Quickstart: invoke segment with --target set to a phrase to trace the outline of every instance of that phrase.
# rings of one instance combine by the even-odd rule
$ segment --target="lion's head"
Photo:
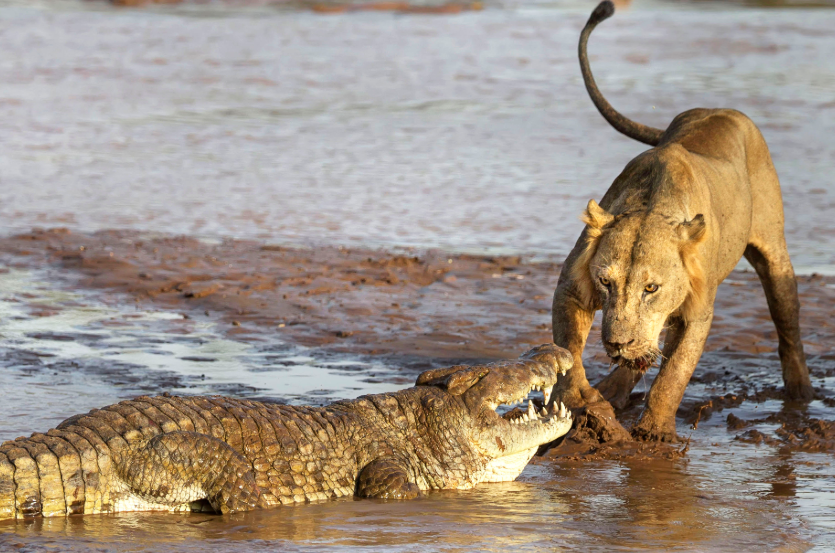
[[[659,356],[658,339],[668,318],[674,314],[689,320],[702,309],[706,288],[705,277],[697,247],[705,239],[706,229],[704,217],[700,214],[690,219],[679,220],[646,210],[612,215],[591,199],[582,219],[587,224],[585,248],[574,264],[572,276],[582,299],[592,309],[603,309],[602,339],[607,353],[614,361],[644,372]]]

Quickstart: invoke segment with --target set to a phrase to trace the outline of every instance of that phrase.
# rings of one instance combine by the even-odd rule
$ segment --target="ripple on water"
[[[378,393],[402,387],[402,374],[396,373],[382,361],[328,354],[290,345],[268,335],[251,344],[225,339],[212,320],[197,321],[174,312],[141,310],[128,301],[106,304],[90,291],[68,291],[49,281],[47,275],[18,270],[0,273],[0,361],[0,397],[4,398],[0,419],[0,441],[50,428],[69,416],[137,395],[168,392],[186,394],[219,394],[258,398],[287,403],[322,404],[367,393]]]
[[[431,492],[426,499],[410,502],[356,501],[349,499],[233,516],[130,514],[0,522],[0,547],[21,544],[22,550],[195,551],[329,550],[368,551],[533,551],[580,548],[590,551],[698,550],[721,551],[758,551],[766,544],[780,543],[786,551],[800,551],[835,539],[831,510],[835,503],[835,468],[827,454],[781,452],[778,447],[735,440],[719,415],[704,419],[696,431],[681,425],[679,434],[693,438],[687,458],[676,461],[602,461],[594,464],[563,461],[529,466],[517,482],[483,485],[471,491]],[[380,362],[327,354],[268,340],[247,344],[223,338],[211,321],[187,319],[178,313],[127,308],[125,302],[83,291],[68,291],[67,283],[44,272],[13,270],[0,274],[0,334],[3,338],[0,425],[0,440],[52,427],[65,417],[133,395],[170,390],[181,393],[217,393],[319,404],[338,398],[399,388],[396,373]],[[781,401],[770,400],[727,408],[741,417],[762,419],[784,408]],[[824,415],[826,407],[816,401],[808,407],[810,416]],[[705,395],[704,384],[694,384],[695,393]]]
[[[0,2],[0,48],[13,63],[0,64],[0,166],[4,167],[0,228],[20,230],[45,223],[86,230],[128,228],[287,242],[436,247],[564,256],[582,229],[578,217],[590,197],[599,199],[623,166],[645,147],[616,134],[595,111],[582,85],[576,61],[576,38],[589,9],[582,1],[510,4],[510,9],[487,9],[455,17],[413,17],[366,13],[327,17],[266,7],[243,9],[239,2],[192,3],[187,9],[115,10],[100,2],[10,2]],[[783,184],[788,243],[796,266],[804,272],[832,272],[835,262],[831,248],[833,192],[828,186],[834,149],[832,105],[835,10],[717,10],[718,3],[637,2],[600,29],[591,44],[596,80],[614,106],[641,122],[663,128],[676,113],[695,107],[734,107],[748,114],[763,130]]]

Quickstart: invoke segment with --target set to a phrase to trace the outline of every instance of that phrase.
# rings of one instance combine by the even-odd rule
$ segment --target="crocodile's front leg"
[[[407,472],[399,462],[393,459],[378,459],[365,466],[360,473],[357,480],[356,493],[357,497],[387,499],[413,499],[423,495],[417,484],[409,482]]]
[[[133,494],[147,501],[168,505],[180,505],[204,499],[208,500],[214,510],[223,513],[250,510],[260,507],[261,489],[256,485],[252,467],[249,462],[225,442],[204,434],[185,431],[177,431],[157,435],[125,456],[117,466],[117,472]]]

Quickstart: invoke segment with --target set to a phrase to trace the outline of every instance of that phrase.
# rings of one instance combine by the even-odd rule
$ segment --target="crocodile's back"
[[[221,397],[142,397],[70,418],[45,434],[36,434],[0,445],[0,519],[40,515],[47,516],[139,510],[184,510],[210,488],[221,497],[223,486],[251,485],[258,492],[249,499],[263,506],[352,495],[357,472],[350,416],[316,408],[283,406]],[[242,473],[248,474],[245,482],[234,480]],[[214,481],[206,481],[206,471],[212,472]]]

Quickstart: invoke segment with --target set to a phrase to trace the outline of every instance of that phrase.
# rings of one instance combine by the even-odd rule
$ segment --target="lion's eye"
[[[602,276],[598,278],[600,282],[603,286],[608,287],[610,284],[610,280],[607,278]]]
[[[659,286],[655,284],[649,284],[645,286],[645,292],[649,293],[653,293],[657,291],[659,288]]]

